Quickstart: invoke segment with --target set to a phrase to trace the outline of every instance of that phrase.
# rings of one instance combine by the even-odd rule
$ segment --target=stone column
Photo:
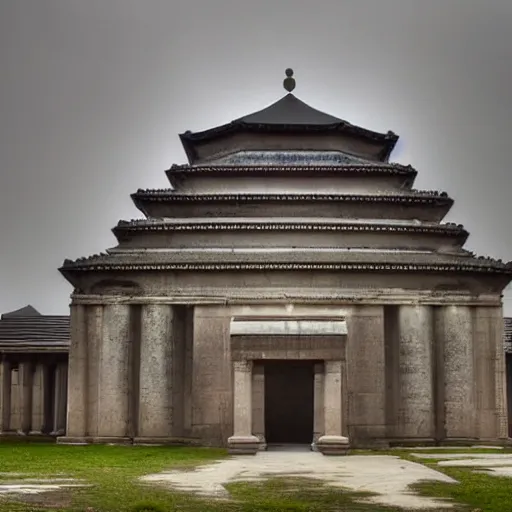
[[[471,308],[466,306],[449,306],[443,309],[442,318],[442,332],[444,344],[443,354],[444,372],[444,408],[445,418],[444,422],[446,439],[474,439],[476,436],[475,408],[476,410],[474,376],[472,313]]]
[[[314,430],[312,446],[312,451],[318,451],[316,444],[318,440],[324,433],[324,363],[319,363],[314,366]]]
[[[256,436],[252,435],[252,380],[252,361],[236,361],[233,363],[234,371],[234,381],[233,385],[234,393],[234,434],[228,440],[228,447],[229,453],[236,454],[255,454],[259,449],[259,440]]]
[[[20,414],[20,426],[19,433],[25,435],[31,431],[32,421],[33,393],[33,363],[30,361],[24,361],[19,364],[19,383],[18,388],[19,392]]]
[[[504,351],[503,336],[504,329],[503,308],[495,308],[495,329],[493,338],[495,351],[494,355],[495,357],[494,371],[495,383],[495,409],[497,417],[497,435],[498,439],[509,439],[509,426],[508,419],[509,413],[507,399],[507,378],[506,355]]]
[[[398,437],[429,441],[433,440],[435,436],[434,400],[433,389],[433,325],[434,327],[432,307],[417,305],[399,307],[398,313],[399,335],[399,411],[397,429]]]
[[[88,415],[87,402],[88,393],[87,386],[87,378],[89,351],[87,340],[87,311],[86,306],[73,304],[71,307],[70,316],[70,345],[68,361],[68,368],[69,374],[73,377],[69,380],[67,393],[68,399],[66,429],[66,437],[60,438],[56,442],[65,444],[68,443],[85,442],[85,438],[87,430],[87,419]]]
[[[320,437],[316,443],[319,451],[325,455],[342,455],[347,453],[349,446],[349,441],[347,437],[342,436],[342,361],[325,361],[324,391],[324,435]]]
[[[40,435],[44,433],[49,433],[52,429],[51,427],[53,423],[50,417],[51,407],[50,370],[46,363],[37,363],[34,376],[34,389],[32,425],[33,431],[30,433]]]
[[[129,382],[131,342],[131,321],[129,305],[113,304],[104,307],[103,318],[103,333],[99,364],[98,415],[98,442],[125,442],[128,432],[128,417],[130,398]]]
[[[233,363],[230,351],[230,310],[225,306],[195,306],[193,320],[192,373],[191,394],[192,426],[191,433],[193,437],[197,438],[210,445],[225,445],[229,436],[233,431]]]
[[[496,439],[508,439],[508,425],[506,397],[505,353],[503,343],[503,313],[501,307],[475,307],[473,323],[474,329],[473,335],[474,345],[474,370],[476,405],[476,420],[479,440],[483,442],[496,442]]]
[[[86,433],[88,437],[93,438],[98,437],[98,429],[100,414],[100,364],[103,335],[103,305],[87,306],[87,316],[86,320],[87,334],[87,357],[86,380],[86,395],[85,406],[87,411],[86,424]],[[69,413],[68,418],[67,430],[69,431]],[[68,371],[71,376],[71,370],[68,366]]]
[[[41,431],[43,434],[47,434],[51,432],[53,427],[52,408],[52,396],[51,377],[50,366],[47,364],[42,364],[42,391],[41,395],[42,399],[42,412]]]
[[[260,450],[266,450],[267,446],[265,436],[265,381],[264,364],[253,364],[252,389],[252,433],[260,440]]]
[[[147,442],[152,438],[168,438],[172,436],[172,372],[174,310],[171,305],[154,305],[142,306],[140,357],[139,395],[138,416],[138,441]]]
[[[10,423],[11,415],[11,400],[12,378],[12,369],[11,364],[8,360],[4,359],[0,362],[0,434],[10,431],[11,421]]]
[[[387,407],[386,400],[386,352],[384,307],[380,305],[358,305],[353,307],[347,317],[346,362],[346,375],[342,375],[346,382],[346,393],[344,388],[344,396],[346,416],[343,420],[344,429],[348,429],[349,422],[352,435],[361,443],[367,446],[386,446],[387,428],[388,422],[386,416]]]
[[[67,364],[63,362],[59,362],[56,367],[55,372],[54,404],[53,430],[52,435],[60,436],[65,434],[66,428],[66,413],[67,391]]]

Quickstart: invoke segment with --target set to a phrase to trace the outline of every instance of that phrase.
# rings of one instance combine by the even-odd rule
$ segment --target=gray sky
[[[510,162],[512,123],[512,0],[250,0],[0,0],[0,313],[31,303],[45,314],[67,314],[71,288],[56,270],[64,259],[92,255],[116,244],[110,229],[121,219],[141,217],[128,196],[138,188],[168,187],[164,171],[172,164],[186,161],[177,133],[206,129],[267,106],[283,95],[284,68],[293,66],[297,82],[296,95],[314,107],[375,131],[393,130],[402,137],[391,160],[413,164],[419,171],[416,188],[446,190],[456,201],[447,221],[463,223],[471,234],[466,247],[482,254],[512,261],[509,194],[512,189]],[[505,313],[512,316],[512,293],[506,292]]]

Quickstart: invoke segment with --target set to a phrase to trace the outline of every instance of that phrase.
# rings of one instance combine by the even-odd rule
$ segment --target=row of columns
[[[173,382],[176,344],[174,326],[176,320],[173,306],[160,304],[135,306],[115,304],[103,306],[73,306],[72,321],[72,347],[69,366],[73,376],[70,388],[68,436],[160,438],[173,435]],[[436,434],[436,418],[441,417],[445,438],[474,438],[476,414],[473,317],[475,308],[463,306],[434,307],[423,305],[396,306],[397,315],[396,346],[398,362],[395,367],[398,411],[398,422],[394,429],[395,437],[432,439]],[[345,439],[342,433],[342,361],[327,361],[315,375],[315,438],[325,441],[330,437],[341,443]],[[231,447],[244,446],[250,449],[261,441],[253,437],[254,429],[252,418],[252,362],[235,361],[234,366],[234,431],[230,441]],[[138,349],[134,348],[133,311],[140,321]],[[129,374],[135,366],[137,383]]]
[[[173,305],[150,304],[139,307],[121,304],[90,306],[73,305],[71,317],[71,345],[69,365],[73,378],[70,384],[67,439],[60,439],[63,443],[84,438],[93,438],[101,440],[131,438],[163,438],[172,436],[173,410],[173,385],[175,339],[174,332],[176,319]]]
[[[12,376],[13,370],[11,361],[4,359],[0,364],[0,433],[8,433],[13,431],[12,412],[12,406],[13,398],[17,400],[19,411],[19,423],[18,434],[40,434],[61,435],[66,431],[67,376],[67,363],[62,361],[53,366],[43,362],[23,361],[18,363],[18,374],[17,397],[13,396],[13,387]],[[38,395],[34,396],[35,384],[34,386],[35,376],[41,382]],[[41,419],[35,424],[34,417]]]
[[[424,305],[398,306],[398,344],[395,364],[391,370],[397,373],[397,392],[394,397],[398,405],[398,421],[395,427],[396,438],[433,440],[454,439],[486,439],[507,438],[507,433],[502,420],[506,415],[505,392],[502,371],[504,356],[502,345],[502,314],[500,308],[478,308],[466,306],[453,306],[435,307]]]

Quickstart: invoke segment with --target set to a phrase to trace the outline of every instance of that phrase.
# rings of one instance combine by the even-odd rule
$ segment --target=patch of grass
[[[175,509],[170,507],[175,501],[175,497],[166,491],[137,483],[137,477],[150,473],[154,473],[169,469],[188,468],[221,459],[227,455],[225,450],[219,449],[176,447],[93,446],[66,446],[51,444],[35,444],[17,443],[0,443],[0,472],[31,473],[25,478],[63,476],[82,479],[93,487],[69,489],[63,488],[64,494],[68,495],[67,500],[57,500],[54,493],[37,494],[38,504],[34,503],[34,497],[0,498],[0,512],[31,512],[43,510],[73,511],[86,511],[88,506],[93,512],[132,512],[132,507],[139,503],[164,507],[165,511]],[[4,474],[1,482],[6,483],[9,479]],[[12,480],[20,480],[19,476],[13,475]],[[50,504],[49,508],[42,507]]]
[[[60,476],[82,479],[93,487],[60,490],[52,493],[12,498],[0,497],[0,512],[171,512],[179,510],[185,512],[270,512],[274,511],[303,512],[404,512],[403,509],[363,502],[371,495],[331,487],[317,480],[290,477],[269,479],[259,482],[239,482],[226,485],[233,499],[228,501],[203,498],[180,492],[172,492],[160,486],[140,483],[137,478],[142,475],[175,469],[185,469],[212,462],[227,456],[226,450],[189,447],[71,446],[37,443],[0,443],[0,473],[30,473],[27,477],[15,475],[11,478],[1,474],[1,483],[26,478]],[[472,507],[445,509],[455,512],[477,508],[487,512],[505,512],[512,509],[512,480],[473,472],[467,468],[438,467],[434,461],[417,459],[410,456],[414,449],[374,451],[354,450],[353,455],[395,455],[423,464],[445,473],[460,481],[460,484],[424,483],[414,487],[421,495],[451,499]],[[488,449],[467,450],[466,453],[489,453]],[[421,453],[448,453],[448,451],[432,449]],[[491,452],[506,453],[505,449]],[[465,450],[457,450],[462,454]]]
[[[355,492],[331,487],[318,480],[302,478],[274,478],[254,483],[239,482],[230,484],[226,486],[233,498],[243,504],[243,508],[235,509],[242,511],[281,511],[314,512],[330,511],[343,512],[403,512],[403,509],[363,502],[363,500],[372,497],[372,493]]]
[[[382,455],[403,456],[407,456],[412,453],[425,454],[444,454],[453,453],[459,455],[476,454],[480,453],[485,454],[512,454],[512,447],[504,447],[503,449],[489,448],[468,448],[452,450],[442,449],[434,447],[427,449],[423,449],[419,450],[414,448],[403,448],[390,449],[368,450],[356,449],[350,451],[349,455]],[[415,457],[411,460],[417,460]]]
[[[437,471],[446,474],[454,479],[459,483],[427,482],[419,483],[411,486],[411,489],[424,496],[449,499],[468,506],[470,511],[476,510],[484,512],[507,512],[512,511],[512,478],[494,476],[490,474],[480,473],[483,468],[465,467],[467,468],[440,466],[436,463],[446,459],[423,459],[412,457],[411,453],[420,453],[411,449],[398,452],[402,458],[416,463],[420,463]],[[422,450],[421,453],[444,454],[453,453],[466,458],[472,454],[482,453],[501,454],[512,453],[509,447],[502,450],[485,449],[449,450]]]
[[[66,446],[51,444],[0,443],[0,472],[30,473],[29,478],[36,476],[47,478],[58,475],[82,479],[94,486],[86,488],[64,489],[54,492],[37,495],[0,498],[0,512],[170,512],[174,511],[193,512],[267,512],[275,511],[302,512],[334,511],[339,512],[404,512],[400,509],[359,502],[366,497],[370,494],[351,492],[326,486],[321,481],[292,478],[274,478],[260,482],[242,483],[233,483],[227,486],[233,498],[229,501],[203,498],[180,492],[172,492],[162,487],[138,482],[136,477],[165,470],[188,468],[220,459],[227,455],[225,450],[201,448],[168,447],[86,446]],[[13,475],[13,479],[20,480],[18,476]],[[9,479],[4,476],[4,483]]]
[[[505,512],[512,511],[512,478],[500,477],[475,472],[472,468],[456,468],[440,467],[434,464],[427,464],[435,469],[448,475],[457,480],[459,484],[453,484],[438,482],[419,483],[411,487],[420,494],[426,496],[432,496],[451,499],[470,506],[472,510],[479,510],[487,512]]]

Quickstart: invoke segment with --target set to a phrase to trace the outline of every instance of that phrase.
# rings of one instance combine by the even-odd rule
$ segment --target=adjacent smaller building
[[[70,332],[70,316],[54,316],[42,315],[30,305],[11,313],[3,314],[0,318],[0,434],[41,435],[64,435],[66,428],[67,394],[67,373]]]

